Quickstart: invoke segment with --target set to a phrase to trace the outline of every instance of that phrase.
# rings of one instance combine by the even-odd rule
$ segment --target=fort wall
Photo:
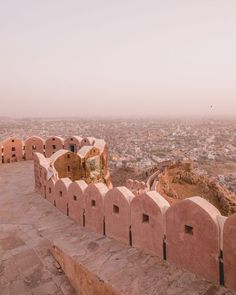
[[[235,280],[236,270],[236,214],[226,218],[222,216],[218,209],[204,199],[198,196],[183,200],[170,206],[168,202],[156,191],[149,191],[136,196],[126,187],[118,187],[109,189],[103,183],[87,184],[83,181],[70,182],[65,183],[66,179],[58,179],[55,183],[51,180],[46,180],[46,187],[51,187],[51,193],[56,201],[53,205],[80,225],[88,229],[131,246],[136,247],[147,253],[154,255],[203,277],[217,284],[223,284],[227,287],[236,290]],[[62,194],[58,193],[57,187],[63,183]],[[40,161],[36,156],[35,165],[37,166]],[[41,159],[43,170],[45,164]],[[45,185],[45,180],[41,179]]]
[[[87,137],[83,138],[78,136],[72,136],[65,139],[58,136],[50,137],[46,139],[36,136],[31,136],[24,141],[18,138],[12,137],[0,142],[0,146],[1,156],[0,163],[7,163],[16,162],[24,160],[32,160],[35,152],[40,153],[44,155],[48,158],[56,152],[62,149],[65,149],[75,153],[77,153],[81,147],[86,146],[95,146],[97,149],[97,146],[101,140],[98,140],[92,137]],[[106,153],[103,154],[106,156]]]
[[[84,180],[72,181],[68,178],[55,179],[51,176],[49,163],[43,155],[34,151],[42,149],[41,138],[29,139],[27,148],[28,156],[26,154],[25,143],[15,139],[10,139],[2,143],[2,158],[4,163],[27,159],[34,157],[35,189],[43,197],[60,210],[63,214],[67,215],[80,225],[97,233],[119,241],[142,250],[201,276],[217,284],[221,284],[236,291],[235,277],[236,273],[236,213],[226,218],[222,216],[218,209],[204,199],[197,196],[182,200],[170,206],[168,202],[156,191],[144,191],[136,196],[126,187],[108,188],[103,182],[87,184]],[[136,189],[147,189],[142,184],[129,182]],[[87,138],[80,147],[94,142],[92,138]],[[46,144],[43,144],[45,154]],[[16,152],[14,158],[12,152]],[[68,145],[72,144],[70,139]]]

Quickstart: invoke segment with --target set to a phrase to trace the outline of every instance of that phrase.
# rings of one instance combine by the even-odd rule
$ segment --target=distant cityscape
[[[117,120],[45,119],[18,119],[2,118],[0,121],[0,141],[12,136],[18,137],[24,139],[32,135],[38,135],[44,138],[54,135],[58,135],[64,137],[72,135],[91,136],[98,138],[103,138],[107,142],[109,150],[109,169],[114,173],[118,169],[122,174],[122,169],[133,171],[133,176],[141,174],[162,162],[168,160],[191,160],[197,163],[200,171],[216,178],[222,184],[232,191],[236,193],[236,120],[213,120],[208,119],[191,121],[189,120],[156,120],[152,119],[128,120],[123,119]]]

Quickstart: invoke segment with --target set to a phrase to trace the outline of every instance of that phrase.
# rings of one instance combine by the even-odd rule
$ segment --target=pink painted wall
[[[130,245],[130,236],[129,231],[131,223],[130,212],[130,203],[134,198],[133,193],[125,187],[117,187],[109,190],[105,196],[105,204],[104,202],[105,214],[106,236],[110,237],[123,242]]]
[[[55,182],[52,178],[48,180],[46,184],[46,198],[50,203],[54,204],[55,198]]]
[[[35,185],[35,189],[38,193],[40,190],[40,159],[42,155],[39,153],[35,153],[33,157],[34,163],[34,175]]]
[[[88,146],[93,145],[93,144],[95,141],[95,139],[91,137],[86,137],[82,139],[81,143],[81,147],[84,146]]]
[[[71,183],[71,180],[68,178],[62,178],[58,180],[57,180],[55,184],[54,196],[55,198],[56,206],[63,214],[67,215],[68,193],[68,188]]]
[[[133,246],[141,249],[151,254],[156,255],[162,258],[163,256],[163,242],[165,231],[165,211],[169,208],[169,204],[160,194],[155,191],[150,191],[139,196],[134,198],[131,203],[131,220],[132,236]]]
[[[46,140],[45,143],[45,154],[47,158],[51,156],[52,154],[61,149],[63,149],[64,142],[63,138],[59,137],[58,137],[54,136],[56,137],[51,137]]]
[[[41,193],[42,197],[46,198],[46,192],[47,180],[48,164],[45,160],[44,162],[41,162],[40,167],[40,171],[39,169],[40,175],[40,189],[39,189]]]
[[[72,182],[69,186],[68,191],[68,197],[69,211],[69,215],[71,218],[82,226],[83,226],[83,213],[85,209],[85,205],[84,198],[83,194],[85,189],[87,188],[87,184],[83,180],[79,180],[79,181]]]
[[[224,260],[225,282],[225,286],[236,291],[236,213],[226,219],[223,230],[223,244]]]
[[[80,150],[82,138],[77,136],[72,136],[68,138],[67,138],[64,143],[64,148],[68,150],[70,150],[70,145],[75,145],[76,149],[74,152],[78,152],[79,148]]]
[[[104,208],[104,197],[108,190],[104,183],[97,183],[95,184],[89,184],[87,188],[86,188],[84,192],[85,208],[85,227],[94,231],[100,234],[103,234],[103,230]]]
[[[194,273],[198,274],[211,281],[218,283],[219,281],[219,263],[218,259],[220,252],[220,245],[219,226],[217,220],[217,216],[220,216],[220,212],[212,205],[204,199],[199,197],[193,197],[176,203],[169,208],[166,213],[166,231],[167,253],[167,260],[172,263],[189,270]]]
[[[25,159],[28,160],[32,160],[33,158],[33,154],[36,152],[43,154],[44,152],[44,140],[42,138],[35,136],[31,137],[29,137],[25,142]]]
[[[2,142],[3,151],[3,155],[4,163],[8,163],[21,161],[23,158],[23,147],[22,142],[20,139],[14,138],[10,138]]]
[[[166,241],[168,261],[188,270],[218,284],[219,280],[219,261],[220,249],[224,251],[225,284],[236,291],[236,285],[235,281],[236,275],[236,224],[236,214],[228,218],[221,216],[219,211],[207,201],[199,197],[194,197],[180,201],[170,207],[166,201],[155,191],[144,193],[135,197],[126,187],[114,188],[109,191],[104,183],[100,183],[87,185],[84,181],[75,182],[60,180],[61,186],[57,183],[57,192],[53,189],[55,185],[53,179],[47,180],[51,173],[48,173],[49,163],[42,154],[34,153],[36,190],[51,202],[56,201],[58,209],[67,214],[77,222],[83,226],[83,209],[85,213],[85,227],[103,235],[104,223],[107,236],[123,242],[129,245],[129,229],[131,225],[132,245],[148,253],[162,257],[163,251],[162,244],[164,236]],[[143,187],[146,191],[146,184],[135,182],[140,191]],[[57,194],[62,190],[62,197]],[[49,186],[51,186],[51,194],[49,194]],[[69,213],[67,210],[68,203]],[[46,183],[46,191],[44,189]]]

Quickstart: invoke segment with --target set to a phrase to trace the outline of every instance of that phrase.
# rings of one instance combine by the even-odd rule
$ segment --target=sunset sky
[[[0,116],[12,116],[22,117],[33,116],[49,117],[65,116],[88,117],[139,116],[212,116],[217,115],[236,116],[236,0],[230,0],[106,0],[0,0]]]

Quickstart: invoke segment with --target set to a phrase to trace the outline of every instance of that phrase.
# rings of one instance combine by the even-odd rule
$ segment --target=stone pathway
[[[0,166],[0,295],[74,295],[75,293],[60,267],[56,262],[50,252],[51,243],[49,238],[41,235],[37,227],[42,225],[42,220],[47,218],[47,215],[51,213],[45,206],[41,206],[40,214],[36,209],[39,198],[33,191],[33,178],[32,163],[26,162]],[[58,221],[54,221],[49,227],[57,229],[60,225],[60,217]],[[64,226],[63,219],[60,226]],[[57,214],[55,209],[51,208]]]

